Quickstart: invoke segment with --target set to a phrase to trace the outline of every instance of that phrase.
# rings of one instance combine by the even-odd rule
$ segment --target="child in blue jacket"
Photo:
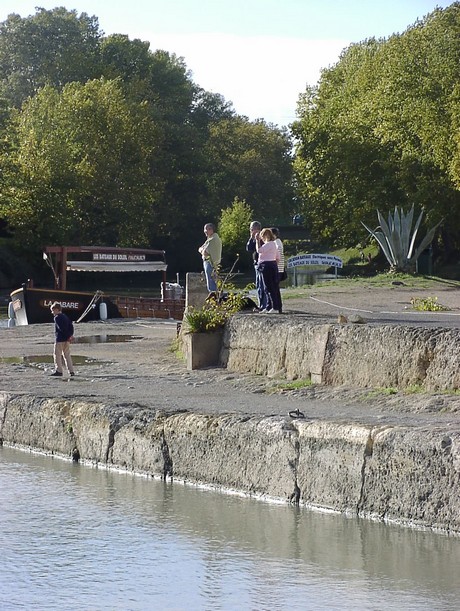
[[[55,340],[53,356],[54,358],[55,370],[51,377],[63,377],[63,363],[64,361],[71,377],[75,375],[72,361],[70,353],[70,345],[73,338],[74,331],[73,324],[69,317],[62,312],[61,304],[55,301],[50,308],[54,317],[55,329]]]

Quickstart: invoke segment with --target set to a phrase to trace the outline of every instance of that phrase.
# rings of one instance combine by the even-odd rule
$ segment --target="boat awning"
[[[167,264],[162,261],[67,261],[67,271],[74,271],[85,272],[89,271],[98,272],[146,272],[167,271]]]

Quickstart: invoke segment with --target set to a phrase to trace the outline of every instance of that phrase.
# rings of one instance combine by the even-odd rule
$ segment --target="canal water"
[[[258,501],[178,483],[165,483],[148,478],[73,463],[46,456],[0,446],[0,610],[20,610],[190,610],[375,610],[436,611],[460,608],[460,539],[441,535]]]

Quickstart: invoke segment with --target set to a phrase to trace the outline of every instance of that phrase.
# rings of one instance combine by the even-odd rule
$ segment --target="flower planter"
[[[191,370],[215,366],[219,365],[220,354],[223,342],[223,330],[218,331],[202,333],[189,333],[185,335],[185,352],[187,369]]]

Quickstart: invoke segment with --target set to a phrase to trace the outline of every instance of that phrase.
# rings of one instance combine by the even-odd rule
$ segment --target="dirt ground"
[[[347,318],[359,316],[368,322],[413,324],[417,325],[430,326],[460,327],[460,287],[452,283],[432,280],[426,288],[415,288],[396,282],[383,287],[363,286],[350,284],[314,286],[305,291],[305,296],[300,298],[288,297],[284,299],[284,308],[286,312],[296,311],[309,313],[314,317],[326,317],[335,321],[340,313]],[[437,303],[447,309],[438,312],[420,311],[414,309],[411,303],[412,299],[424,300],[429,299],[437,299]]]
[[[320,385],[287,390],[286,381],[259,376],[235,374],[220,367],[188,372],[183,361],[174,351],[173,345],[177,329],[177,321],[145,320],[81,323],[76,330],[76,342],[72,348],[76,372],[76,377],[50,378],[52,363],[53,323],[28,327],[0,328],[0,393],[26,394],[44,398],[52,397],[126,405],[142,405],[148,408],[168,412],[186,410],[204,413],[239,413],[288,416],[290,411],[299,410],[306,418],[365,423],[372,425],[395,424],[414,426],[457,426],[460,421],[460,394],[409,394],[381,389],[329,388]],[[414,289],[398,285],[390,288],[328,287],[311,288],[303,297],[285,298],[284,312],[291,315],[300,312],[311,322],[336,322],[339,314],[351,319],[357,315],[372,324],[402,324],[460,328],[460,290],[440,283],[428,289]],[[411,297],[435,297],[450,310],[435,313],[414,311],[410,304]]]

